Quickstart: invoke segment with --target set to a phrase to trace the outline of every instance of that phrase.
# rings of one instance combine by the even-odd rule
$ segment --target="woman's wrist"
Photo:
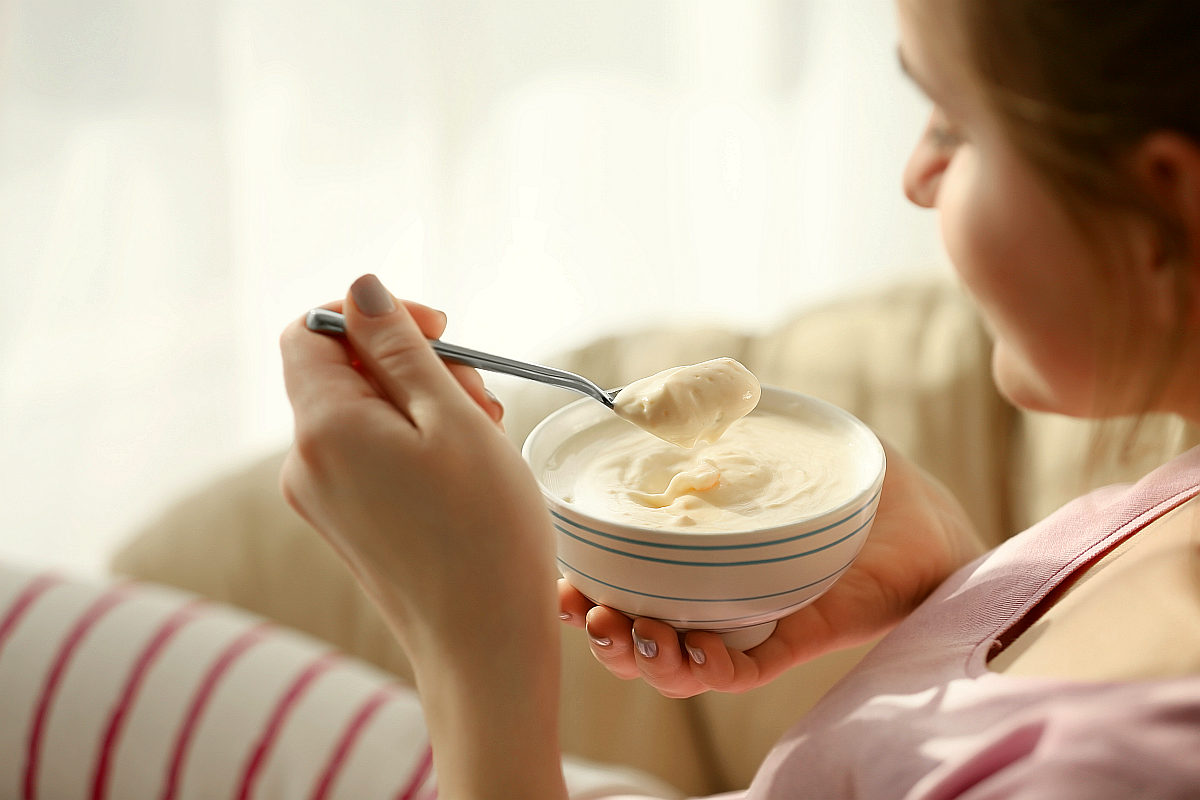
[[[567,796],[562,777],[559,728],[560,657],[557,618],[551,616],[544,630],[537,624],[527,626],[527,631],[508,631],[508,636],[484,636],[481,647],[440,646],[412,654],[416,681],[427,720],[439,784],[439,798],[521,798],[527,800],[561,800]],[[535,644],[530,641],[531,632],[539,638]]]

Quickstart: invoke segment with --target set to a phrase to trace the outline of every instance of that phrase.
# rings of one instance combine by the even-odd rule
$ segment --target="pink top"
[[[1143,526],[1200,493],[1200,448],[1195,448],[1131,486],[1108,487],[1078,499],[957,573],[878,646],[772,749],[748,791],[727,796],[749,800],[789,798],[971,799],[1200,798],[1200,676],[1127,682],[1085,682],[1000,675],[987,670],[988,653],[1057,585]]]

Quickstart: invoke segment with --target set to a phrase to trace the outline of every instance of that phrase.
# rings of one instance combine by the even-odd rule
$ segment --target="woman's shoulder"
[[[1142,680],[1200,674],[1200,497],[1193,497],[1144,526],[1079,574],[1033,622],[989,662],[991,670],[1006,674],[1084,680]]]

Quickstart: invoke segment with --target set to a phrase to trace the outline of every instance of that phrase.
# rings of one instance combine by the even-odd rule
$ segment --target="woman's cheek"
[[[971,179],[974,169],[968,152],[960,152],[947,168],[941,179],[937,197],[937,209],[939,217],[939,227],[944,247],[953,266],[970,292],[976,294],[980,271],[979,264],[976,198],[972,196]]]
[[[994,341],[992,367],[993,379],[1001,393],[1017,405],[1033,408],[1045,406],[1047,389],[1022,347],[1020,281],[1012,268],[1025,260],[1018,223],[1004,207],[994,205],[997,193],[988,181],[972,151],[964,148],[943,177],[938,199],[939,224],[944,247],[964,287],[973,298]]]

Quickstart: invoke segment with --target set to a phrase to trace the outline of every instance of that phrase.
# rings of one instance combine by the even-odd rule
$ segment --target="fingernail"
[[[499,421],[504,416],[504,407],[500,400],[490,390],[485,387],[484,390],[485,395],[493,405],[493,409],[491,415],[495,421]]]
[[[571,613],[565,612],[559,614],[560,620],[567,621],[572,620],[573,616]]]
[[[637,651],[645,658],[650,659],[656,657],[658,652],[657,644],[654,640],[640,638],[634,631],[633,640]]]
[[[691,646],[687,646],[687,650],[692,661],[699,665],[704,665],[706,658],[704,651],[699,648]]]
[[[593,634],[585,621],[585,628],[590,641],[595,645],[602,648],[606,648],[611,646],[613,642],[610,637],[601,637]]]
[[[351,287],[351,296],[358,309],[366,316],[379,316],[395,311],[395,304],[391,295],[374,274],[367,274],[356,280]]]

